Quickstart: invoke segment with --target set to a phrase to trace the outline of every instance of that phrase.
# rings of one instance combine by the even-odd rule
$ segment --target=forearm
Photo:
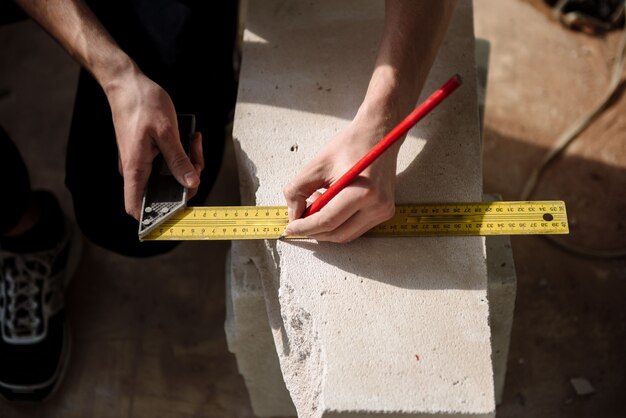
[[[387,0],[385,8],[385,22],[382,40],[379,48],[375,66],[363,103],[360,108],[357,117],[380,119],[379,123],[393,127],[413,109],[446,32],[456,1],[452,0],[430,1],[398,0]]]
[[[137,67],[127,54],[121,49],[85,3],[80,0],[15,0],[35,21],[47,31],[66,49],[69,54],[94,76],[100,85],[106,90],[117,80],[138,71]]]
[[[203,166],[201,137],[195,137],[192,152],[193,164],[179,141],[175,107],[168,93],[160,86],[143,74],[133,60],[122,50],[88,7],[82,0],[15,0],[24,10],[46,30],[87,70],[92,74],[104,90],[110,105],[118,150],[120,171],[124,178],[124,199],[126,211],[138,220],[142,195],[151,171],[152,163],[157,154],[161,153],[176,179],[190,190],[188,194],[193,195],[200,182],[199,176]]]
[[[284,194],[288,204],[290,223],[285,231],[287,235],[305,236],[322,241],[349,242],[376,225],[390,218],[394,215],[396,159],[400,144],[396,144],[367,168],[347,187],[340,192],[320,211],[304,218],[300,218],[306,207],[306,199],[322,188],[327,188],[348,170],[413,109],[447,29],[455,4],[455,0],[387,0],[383,36],[378,52],[376,63],[365,97],[353,121],[333,137],[313,160],[308,163],[292,181],[285,186]]]

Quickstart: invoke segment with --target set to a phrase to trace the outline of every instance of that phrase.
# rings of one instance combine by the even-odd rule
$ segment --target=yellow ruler
[[[495,202],[424,204],[407,204],[397,205],[394,217],[369,231],[364,235],[378,237],[509,235],[562,234],[569,233],[565,203],[561,201],[497,201]],[[143,240],[220,240],[278,239],[288,223],[287,208],[283,206],[233,206],[231,207],[192,207],[182,209],[153,229]]]

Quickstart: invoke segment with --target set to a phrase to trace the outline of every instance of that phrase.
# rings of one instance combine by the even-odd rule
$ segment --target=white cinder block
[[[496,403],[501,404],[505,381],[515,302],[517,280],[515,270],[510,240],[509,236],[491,236],[486,239],[489,284],[488,289],[490,316],[490,323],[492,339],[492,359],[494,372],[495,394]]]
[[[258,417],[294,416],[296,412],[282,377],[274,343],[266,312],[259,274],[254,259],[255,250],[253,242],[233,242],[226,264],[226,315],[225,328],[229,351],[235,354],[239,371],[243,376],[250,397],[252,409]]]
[[[227,261],[227,310],[226,329],[229,348],[236,356],[240,372],[244,376],[255,415],[262,417],[295,416],[295,409],[287,391],[280,370],[279,363],[265,309],[265,303],[258,270],[250,265],[252,258],[250,243],[238,241],[232,244],[234,254],[245,252],[250,254],[234,258],[229,257]],[[504,236],[486,237],[486,245],[488,273],[488,293],[490,316],[492,355],[496,403],[501,404],[505,381],[514,310],[517,281],[512,250],[509,237]],[[245,266],[245,277],[233,277],[231,262],[236,266]],[[495,199],[488,196],[483,199],[488,202]],[[236,329],[245,330],[237,334]]]
[[[263,287],[269,320],[284,379],[300,417],[347,416],[463,416],[486,417],[495,414],[487,299],[487,278],[484,238],[456,238],[361,239],[348,245],[320,244],[312,242],[259,242],[257,267]],[[369,79],[382,25],[382,1],[306,2],[250,1],[249,5],[234,129],[243,204],[284,204],[281,189],[322,146],[325,141],[349,122],[361,101]],[[481,154],[476,93],[471,3],[460,1],[449,32],[424,90],[424,98],[456,72],[464,75],[464,85],[413,130],[403,145],[399,156],[397,202],[444,201],[479,201],[481,197]]]
[[[488,292],[492,349],[492,359],[494,374],[495,396],[496,403],[500,404],[502,400],[506,374],[509,348],[513,321],[517,281],[510,236],[488,236],[486,240],[487,266],[488,276]],[[498,201],[502,200],[500,195],[484,195],[484,201]]]

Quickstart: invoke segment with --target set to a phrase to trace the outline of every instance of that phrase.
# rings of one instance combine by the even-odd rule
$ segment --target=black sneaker
[[[590,33],[599,34],[617,28],[624,26],[624,11],[625,5],[624,0],[543,0],[553,8],[553,13],[563,25],[571,29],[581,30]]]
[[[0,244],[0,395],[9,400],[40,401],[50,396],[61,381],[68,362],[70,350],[70,335],[64,316],[64,283],[71,277],[68,262],[77,262],[79,255],[71,254],[81,247],[71,238],[73,226],[63,216],[55,198],[49,194],[38,196],[45,201],[44,210],[48,210],[45,206],[53,205],[55,214],[45,216],[47,223],[56,218],[56,222],[48,226],[33,228],[47,233],[53,230],[60,231],[55,243],[49,249],[27,252],[22,248],[6,245],[6,238]]]

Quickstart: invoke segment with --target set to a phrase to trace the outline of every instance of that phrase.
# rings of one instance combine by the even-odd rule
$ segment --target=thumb
[[[325,178],[322,170],[318,169],[309,169],[305,168],[283,188],[283,193],[287,203],[289,222],[301,217],[307,205],[307,200],[319,189],[327,186],[328,182]]]
[[[180,141],[177,130],[164,136],[157,141],[158,146],[169,169],[180,184],[190,189],[198,187],[200,179],[198,174],[186,153]]]

